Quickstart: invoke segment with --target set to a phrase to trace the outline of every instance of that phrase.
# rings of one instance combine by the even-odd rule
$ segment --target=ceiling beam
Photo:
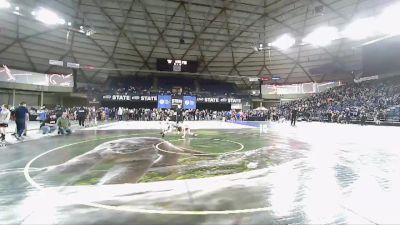
[[[69,48],[66,52],[66,53],[62,55],[62,56],[58,58],[59,61],[63,61],[65,57],[69,55],[71,52],[73,48],[73,45],[75,36],[75,32],[72,32],[71,37],[71,42]],[[76,12],[75,17],[73,22],[75,22],[77,17],[78,17],[80,11],[80,7],[82,2],[82,0],[78,0],[77,6],[76,9],[77,9]],[[52,65],[46,70],[46,73],[48,73],[56,66]],[[71,31],[69,29],[67,32],[71,33]],[[58,1],[56,1],[62,4],[65,4]]]
[[[164,43],[165,47],[166,47],[169,54],[171,58],[174,58],[174,55],[173,55],[171,50],[168,45],[167,39],[164,36],[164,32],[162,32],[153,19],[151,15],[147,9],[145,3],[144,5],[143,1],[139,0],[141,4],[144,11],[150,20],[152,24],[156,29],[161,38]]]
[[[302,32],[301,36],[304,36],[304,34],[308,18],[309,9],[311,1],[310,0],[307,4],[306,10],[305,12],[304,19],[302,27]],[[294,64],[286,78],[283,83],[285,84],[287,82],[297,66],[297,64]],[[300,59],[302,45],[300,45],[299,44],[297,53],[296,62],[300,63],[299,62],[299,58]]]
[[[316,0],[325,7],[332,11],[333,12],[341,18],[345,20],[345,21],[349,21],[352,19],[348,17],[342,13],[337,10],[336,10],[330,5],[326,3],[322,0]]]
[[[206,65],[205,58],[201,45],[198,40],[199,40],[197,32],[195,30],[194,26],[193,26],[191,18],[187,9],[185,5],[183,5],[184,12],[186,13],[189,23],[190,26],[194,36],[197,43],[200,54],[200,59],[199,61],[203,63],[203,67],[204,66]],[[208,72],[210,73],[208,66],[207,68]],[[182,60],[184,56],[182,56],[181,58]],[[190,47],[187,49],[188,50]]]
[[[0,49],[0,54],[1,54],[11,47],[15,44],[19,42],[19,41],[21,42],[33,37],[37,37],[37,36],[46,34],[59,29],[61,28],[55,27],[41,32],[40,32],[30,35],[24,37],[19,39],[16,39],[12,42],[4,47],[5,48]]]
[[[312,78],[308,71],[299,63],[294,59],[290,57],[290,56],[283,52],[279,50],[275,50],[284,56],[288,59],[292,61],[293,63],[297,64],[298,67],[302,69],[305,74],[310,80],[310,81],[315,82]]]
[[[228,40],[220,50],[210,59],[206,65],[208,66],[211,62],[212,63],[227,46],[231,44],[230,43],[238,37],[242,35],[248,29],[256,23],[261,19],[267,16],[267,14],[263,14],[265,15],[261,16],[255,20],[250,24],[248,25],[246,29],[242,30]],[[204,70],[203,68],[203,70],[202,73]]]
[[[109,55],[107,61],[100,67],[103,67],[107,65],[113,58],[116,51],[116,48],[121,39],[123,34],[122,33],[125,28],[128,17],[128,16],[131,12],[133,8],[133,6],[136,0],[132,0],[127,13],[124,18],[123,23],[120,30],[116,41],[115,42],[111,55]],[[93,81],[96,76],[98,75],[99,71],[96,71],[90,79],[90,81]],[[118,68],[118,65],[114,62],[115,67]],[[119,75],[122,76],[122,75],[119,71]]]
[[[86,82],[89,83],[90,83],[90,82],[85,72],[80,68],[78,69],[81,73],[81,74]],[[72,53],[71,51],[71,55],[75,62],[79,62],[78,61],[74,55],[73,51]]]
[[[150,68],[147,61],[146,60],[139,50],[137,49],[136,45],[132,42],[130,38],[127,34],[113,19],[101,6],[98,2],[97,0],[93,0],[93,1],[103,14],[117,29],[121,32],[128,41],[128,42],[132,47],[133,49],[143,61],[145,65],[149,70]]]
[[[198,43],[201,36],[217,18],[223,13],[224,9],[222,9],[215,15],[211,21],[209,21],[207,25],[206,25],[202,28],[197,36],[189,46],[183,54],[181,58],[183,59],[187,54],[191,48],[192,48],[195,43]]]
[[[183,5],[182,3],[178,5],[170,19],[168,21],[165,28],[161,31],[161,34],[164,34],[167,30],[169,25],[173,19],[176,15],[178,11],[181,7]],[[159,41],[161,40],[162,36],[160,35],[158,35],[158,37],[156,41],[152,47],[148,56],[145,60],[146,63],[151,57],[154,51],[154,50],[157,46]],[[142,70],[144,66],[145,65],[142,65],[139,70]],[[135,74],[136,76],[136,73]]]
[[[334,63],[339,62],[340,64],[339,54],[341,50],[344,43],[344,39],[341,39],[337,49],[336,50],[334,59]],[[357,0],[357,1],[354,7],[350,18],[347,18],[347,21],[351,21],[354,17],[355,16],[357,11],[358,11],[358,7],[361,1],[362,0]],[[349,76],[353,79],[354,79],[350,73],[349,72]],[[322,2],[324,1],[319,1]]]
[[[113,57],[111,57],[111,56],[97,41],[93,38],[89,36],[87,36],[89,40],[90,40],[106,55],[109,60],[110,58],[111,63],[112,61],[115,67],[116,68],[118,69],[118,65],[115,61]],[[121,74],[118,70],[118,74],[121,76]]]
[[[23,52],[28,61],[32,68],[35,72],[39,72],[36,67],[31,58],[22,44],[21,44],[19,31],[20,29],[19,15],[15,15],[16,19],[16,39],[18,40],[18,44]]]
[[[233,42],[230,42],[230,46],[232,61],[232,65],[234,69],[240,77],[241,76],[242,76],[240,72],[235,65],[235,61],[236,61],[234,54],[234,49],[232,43]],[[225,17],[225,27],[227,31],[228,35],[228,39],[232,38],[231,37],[231,32],[229,24],[229,21],[230,15],[228,16],[226,12],[227,11],[224,11]],[[243,79],[245,78],[241,78],[244,84],[248,85],[246,81],[246,80]],[[230,75],[232,74],[230,73],[229,73]]]

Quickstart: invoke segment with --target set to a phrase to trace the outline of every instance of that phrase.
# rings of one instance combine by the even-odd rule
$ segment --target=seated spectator
[[[56,115],[52,115],[48,117],[47,118],[47,119],[41,121],[40,130],[42,130],[43,135],[52,133],[56,130],[57,126],[56,124],[57,120]]]
[[[48,116],[47,111],[44,106],[42,107],[41,108],[41,109],[36,112],[38,113],[37,120],[39,120],[41,122],[46,120]]]
[[[69,119],[68,118],[66,113],[63,113],[61,117],[57,120],[58,132],[58,134],[64,135],[65,134],[69,135],[70,133],[71,135],[71,130],[70,128],[71,124]]]

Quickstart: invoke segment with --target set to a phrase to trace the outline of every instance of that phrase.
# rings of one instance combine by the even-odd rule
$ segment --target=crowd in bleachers
[[[76,92],[92,95],[107,95],[109,94],[126,95],[196,95],[204,97],[215,96],[236,96],[236,92],[233,83],[223,83],[215,81],[200,81],[200,87],[196,93],[193,79],[180,79],[160,78],[156,89],[149,79],[119,79],[113,79],[105,88],[93,87],[81,87],[77,88]]]
[[[397,111],[400,104],[400,78],[389,78],[391,79],[369,81],[367,82],[348,84],[332,88],[320,93],[314,94],[308,97],[293,101],[280,105],[277,109],[279,116],[288,117],[292,109],[297,109],[304,117],[311,118],[323,121],[338,122],[349,122],[353,120],[374,120],[378,121],[392,119],[398,121],[398,115]]]

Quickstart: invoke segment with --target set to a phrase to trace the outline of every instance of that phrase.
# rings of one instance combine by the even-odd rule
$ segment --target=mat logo
[[[196,105],[195,104],[195,102],[191,100],[186,100],[185,103],[185,105],[190,106]]]
[[[260,129],[260,134],[264,134],[268,133],[268,126],[265,124],[260,124],[259,131]]]
[[[170,104],[169,100],[166,100],[162,99],[158,102],[163,105],[164,104]]]
[[[183,99],[184,103],[183,107],[185,108],[183,109],[189,109],[191,110],[196,109],[196,97],[194,96],[184,96]]]

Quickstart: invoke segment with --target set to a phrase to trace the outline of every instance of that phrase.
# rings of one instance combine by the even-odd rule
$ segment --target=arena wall
[[[28,106],[33,107],[37,107],[41,106],[41,92],[37,91],[15,90],[15,100],[13,100],[13,89],[0,89],[0,103],[3,104],[14,105],[18,105],[21,101],[26,102]],[[86,99],[85,96],[73,96],[69,93],[63,93],[43,92],[43,105],[51,107],[56,105],[69,106],[84,105],[88,105],[87,97]]]

